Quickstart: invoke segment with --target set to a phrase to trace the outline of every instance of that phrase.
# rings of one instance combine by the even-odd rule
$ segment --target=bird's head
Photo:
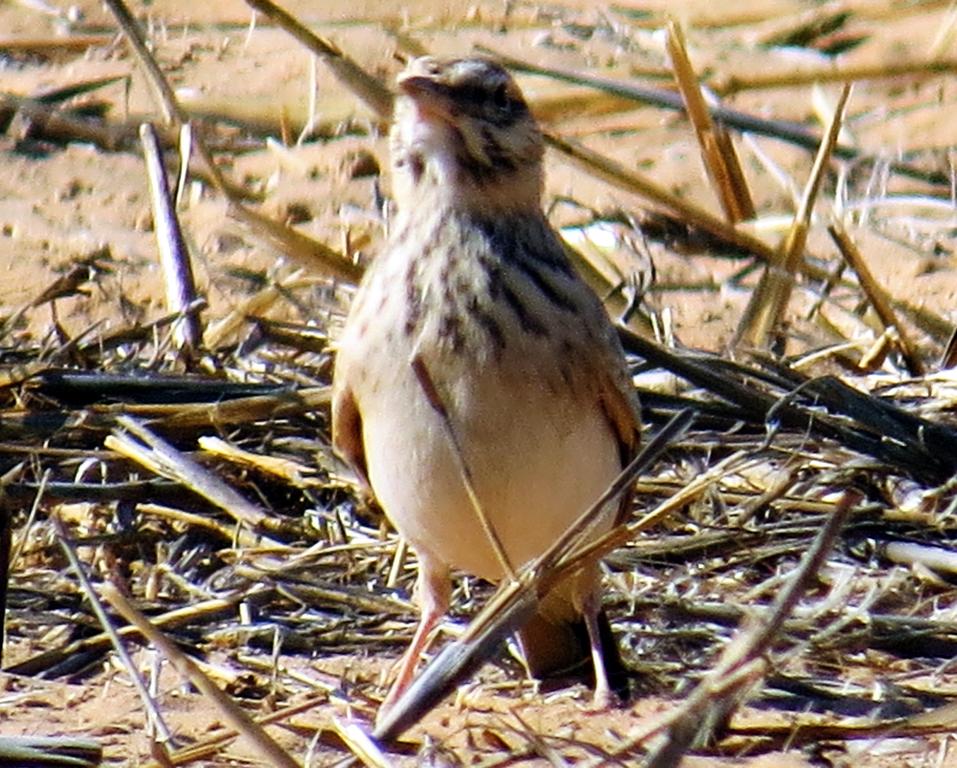
[[[394,127],[390,137],[395,190],[401,206],[435,199],[455,205],[476,206],[492,211],[541,206],[543,143],[541,133],[515,81],[500,64],[483,57],[457,58],[418,57],[399,75]]]

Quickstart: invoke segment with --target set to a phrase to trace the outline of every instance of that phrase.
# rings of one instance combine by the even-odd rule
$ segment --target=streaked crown
[[[429,192],[447,195],[452,201],[489,207],[539,205],[541,189],[543,144],[541,134],[516,83],[505,69],[495,61],[483,57],[460,58],[421,57],[412,61],[398,79],[399,94],[391,138],[395,183],[401,187],[396,196],[402,200]]]

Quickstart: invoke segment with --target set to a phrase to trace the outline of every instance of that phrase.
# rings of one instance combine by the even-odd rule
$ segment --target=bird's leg
[[[396,668],[395,679],[377,714],[377,720],[381,720],[406,690],[413,679],[421,655],[427,646],[432,631],[446,614],[449,606],[451,593],[451,581],[447,567],[435,565],[428,559],[420,555],[419,572],[416,589],[421,615],[416,631],[410,645],[399,661]]]
[[[594,673],[594,692],[592,705],[594,709],[603,711],[612,707],[617,701],[617,697],[611,688],[606,667],[599,623],[599,616],[601,609],[601,594],[599,589],[592,589],[586,598],[582,607],[583,616],[585,621]]]

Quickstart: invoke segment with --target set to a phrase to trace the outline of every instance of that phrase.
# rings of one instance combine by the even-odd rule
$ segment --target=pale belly
[[[581,395],[576,397],[568,387],[550,387],[529,371],[504,379],[497,364],[492,364],[442,380],[438,370],[432,372],[471,472],[481,506],[506,549],[511,565],[516,568],[545,551],[612,482],[621,469],[617,440],[598,402]],[[460,467],[453,454],[447,429],[424,395],[410,366],[401,366],[360,398],[369,482],[392,523],[431,567],[449,566],[492,581],[501,578],[503,572],[464,488]],[[610,529],[618,505],[612,502],[601,513],[594,535]]]

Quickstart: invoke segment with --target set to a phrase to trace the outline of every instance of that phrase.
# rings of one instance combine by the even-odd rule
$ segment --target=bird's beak
[[[450,95],[447,87],[433,78],[411,74],[399,79],[397,83],[400,92],[410,98],[416,105],[422,117],[449,121],[453,114]]]

